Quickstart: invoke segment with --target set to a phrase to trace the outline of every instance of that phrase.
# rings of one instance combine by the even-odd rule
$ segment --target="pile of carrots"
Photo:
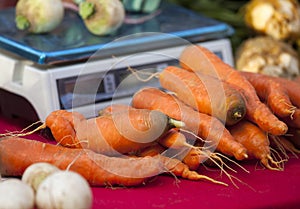
[[[299,153],[300,143],[299,137],[300,131],[300,84],[295,81],[258,74],[237,71],[225,63],[213,53],[204,47],[191,45],[184,49],[179,59],[180,65],[167,67],[157,75],[162,88],[144,87],[134,94],[130,105],[114,104],[101,110],[98,117],[87,119],[78,112],[69,112],[65,110],[59,110],[52,112],[41,126],[29,133],[11,134],[2,134],[3,138],[0,141],[0,171],[3,176],[21,176],[27,167],[36,162],[48,162],[55,165],[61,169],[68,169],[78,172],[88,180],[92,186],[136,186],[145,184],[148,180],[163,173],[191,180],[206,180],[217,184],[228,185],[225,183],[200,174],[199,169],[202,164],[216,167],[220,169],[231,179],[231,175],[225,171],[229,166],[223,162],[231,162],[238,166],[241,161],[255,158],[264,166],[269,169],[282,171],[289,155],[285,152]],[[45,128],[50,129],[53,137],[56,141],[56,145],[23,138],[32,133]],[[27,153],[36,152],[27,158]]]

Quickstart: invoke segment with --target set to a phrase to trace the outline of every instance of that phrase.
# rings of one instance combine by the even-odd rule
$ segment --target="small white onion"
[[[34,193],[33,189],[30,186],[23,182],[19,179],[9,179],[2,181],[0,184],[0,209],[11,209],[15,208],[26,209],[30,209],[34,208],[34,199],[35,201]]]
[[[90,187],[87,181],[82,176],[77,173],[70,171],[60,171],[52,174],[47,177],[40,185],[37,190],[36,195],[36,204],[38,208],[45,209],[87,209],[91,208],[92,204],[92,192]]]

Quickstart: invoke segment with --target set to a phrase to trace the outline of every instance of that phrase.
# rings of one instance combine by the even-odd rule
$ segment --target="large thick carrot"
[[[270,146],[270,142],[267,133],[263,131],[256,125],[246,120],[244,120],[229,128],[230,133],[235,137],[235,139],[245,146],[249,154],[249,157],[252,158],[259,159],[263,165],[269,169],[274,170],[280,170],[282,169],[280,162],[278,162],[274,161],[271,155]]]
[[[158,111],[141,110],[135,109],[129,109],[131,110],[119,112],[115,114],[102,116],[86,120],[79,117],[79,113],[69,112],[65,110],[60,110],[52,112],[46,119],[45,125],[49,127],[56,141],[61,145],[74,148],[82,147],[90,149],[96,152],[113,156],[133,152],[142,148],[148,146],[164,134],[171,128],[174,127],[174,120],[162,113]]]
[[[246,113],[246,109],[244,100],[240,92],[231,86],[224,82],[222,82],[214,77],[203,74],[197,74],[183,70],[181,68],[173,66],[168,66],[160,73],[159,77],[160,85],[164,88],[175,93],[178,98],[201,113],[209,114],[219,119],[228,125],[232,125],[236,123],[242,119]]]
[[[77,148],[73,149],[23,138],[8,138],[0,140],[0,171],[3,176],[21,176],[27,167],[34,163],[41,162],[47,162],[52,164],[63,170],[68,169],[76,172],[82,175],[92,186],[111,186],[115,185],[132,186],[140,185],[147,181],[150,178],[164,172],[164,166],[160,160],[160,159],[154,157],[134,158],[128,158],[110,157],[100,154],[98,154],[90,150]]]
[[[201,46],[192,45],[185,48],[180,56],[180,63],[183,68],[191,71],[198,72],[216,77],[223,81],[227,82],[233,85],[243,94],[245,99],[247,112],[246,115],[248,119],[255,123],[265,131],[274,135],[282,135],[286,133],[288,129],[287,125],[276,117],[266,105],[261,102],[254,88],[246,78],[239,72],[229,65],[222,61],[219,57],[209,50]]]
[[[158,110],[166,114],[170,117],[185,122],[185,128],[206,140],[215,143],[216,149],[224,154],[235,157],[236,159],[241,160],[247,158],[247,152],[244,146],[235,140],[229,132],[221,122],[217,119],[206,114],[200,113],[196,111],[182,102],[173,95],[164,92],[156,88],[151,87],[147,87],[140,90],[133,95],[132,100],[132,106],[136,108],[155,110]]]
[[[296,108],[292,103],[289,97],[287,89],[285,87],[286,84],[282,84],[274,79],[270,76],[257,73],[245,72],[241,72],[241,73],[252,85],[255,89],[257,94],[262,100],[266,102],[273,112],[280,117],[287,117],[291,116],[294,112]]]

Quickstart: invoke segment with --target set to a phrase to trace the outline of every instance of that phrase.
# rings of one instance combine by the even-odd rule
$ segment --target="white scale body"
[[[24,97],[33,107],[39,119],[43,122],[48,114],[55,110],[62,109],[66,109],[70,111],[78,111],[85,115],[87,118],[96,116],[99,110],[113,103],[130,104],[132,96],[136,91],[144,86],[159,86],[158,80],[154,78],[147,82],[140,81],[128,71],[128,67],[151,73],[159,72],[168,65],[175,65],[180,54],[185,46],[177,46],[168,48],[149,51],[112,58],[86,62],[63,66],[46,66],[42,67],[31,61],[27,60],[3,50],[0,51],[0,63],[1,67],[0,88],[4,89],[14,94]],[[209,49],[220,56],[228,65],[233,65],[233,59],[230,41],[227,39],[221,39],[212,41],[197,43]],[[91,89],[91,92],[86,92],[76,95],[76,102],[69,101],[74,95],[68,94],[69,98],[65,105],[62,104],[61,95],[68,87],[74,85],[74,79],[68,79],[78,76],[81,77],[75,80],[77,86],[91,84],[90,88],[101,85],[103,86],[102,90],[95,89]],[[115,77],[120,75],[122,72],[125,76],[121,82],[117,83]],[[97,97],[99,93],[100,98]]]

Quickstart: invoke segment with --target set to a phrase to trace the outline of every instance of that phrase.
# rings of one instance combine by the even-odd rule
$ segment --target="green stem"
[[[84,19],[86,19],[93,15],[95,11],[95,6],[94,4],[89,2],[84,1],[80,3],[79,6],[79,15]]]
[[[21,15],[17,15],[19,16],[16,16],[15,23],[16,21],[16,27],[21,30],[25,30],[29,28],[30,27],[30,23],[27,18]]]

